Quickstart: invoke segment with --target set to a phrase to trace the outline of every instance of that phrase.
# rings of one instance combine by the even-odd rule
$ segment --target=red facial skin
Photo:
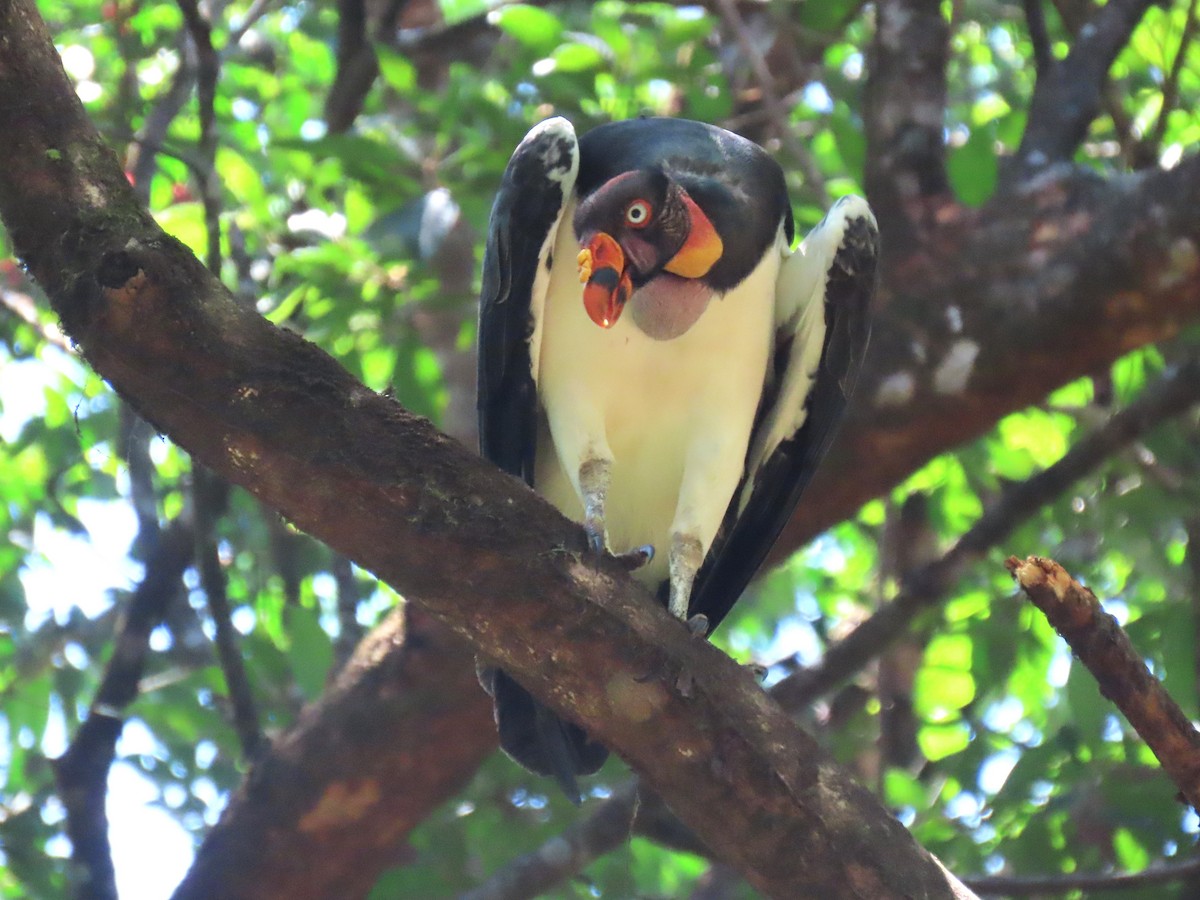
[[[585,310],[594,323],[606,329],[615,325],[634,290],[626,252],[614,237],[605,231],[598,231],[590,238],[578,256],[580,281],[584,283],[583,299]],[[678,189],[678,202],[682,202],[688,221],[687,237],[684,243],[662,267],[665,272],[687,279],[703,278],[723,253],[723,242],[709,219],[685,191]],[[640,239],[639,233],[653,222],[657,212],[649,201],[639,197],[625,205],[622,225],[629,230],[626,235],[627,244],[644,271],[653,264],[654,244]],[[651,259],[643,260],[638,254],[649,255]],[[613,182],[619,182],[628,176],[620,176]]]
[[[625,263],[624,254],[616,240],[606,233],[601,232],[594,235],[579,255],[580,278],[585,284],[583,295],[584,307],[592,321],[603,328],[610,328],[615,324],[632,292],[632,282]]]

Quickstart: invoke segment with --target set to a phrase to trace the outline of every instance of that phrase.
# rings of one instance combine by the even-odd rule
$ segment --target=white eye
[[[628,224],[635,227],[643,226],[649,222],[651,215],[651,209],[649,204],[643,200],[637,200],[630,204],[626,211],[625,217]]]

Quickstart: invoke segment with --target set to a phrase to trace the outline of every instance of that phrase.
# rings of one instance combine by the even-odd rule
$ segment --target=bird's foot
[[[584,528],[587,539],[589,551],[596,556],[602,556],[606,549],[606,540],[604,524],[602,519],[589,519],[584,522]]]
[[[669,580],[670,584],[669,609],[672,615],[681,620],[688,621],[688,609],[694,581],[703,559],[703,548],[697,538],[688,534],[675,533],[672,537],[672,544],[669,565]]]
[[[768,666],[755,662],[744,664],[744,668],[748,669],[758,682],[764,682],[769,670]]]
[[[584,509],[583,525],[587,535],[589,548],[596,556],[602,555],[607,547],[605,507],[605,500],[610,480],[611,463],[603,458],[593,458],[584,462],[579,471],[579,481]]]
[[[621,554],[614,555],[615,560],[628,571],[635,571],[647,565],[653,560],[655,553],[654,547],[648,544],[640,546]]]
[[[686,620],[686,625],[690,633],[697,637],[704,637],[708,633],[709,627],[709,620],[707,616],[701,613],[692,616]]]

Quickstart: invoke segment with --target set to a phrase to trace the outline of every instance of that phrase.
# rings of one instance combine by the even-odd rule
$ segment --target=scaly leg
[[[688,616],[694,582],[719,527],[741,473],[751,414],[747,414],[744,429],[730,426],[728,417],[717,417],[707,433],[713,437],[695,443],[688,453],[672,528],[672,541],[669,562],[669,610],[673,616],[685,622],[694,635],[704,636],[710,625],[705,615]]]
[[[590,548],[595,554],[602,554],[607,548],[605,509],[607,494],[611,481],[611,461],[603,458],[594,458],[584,461],[579,470],[579,488],[584,508],[584,527],[587,534]]]
[[[707,617],[697,615],[695,623],[688,619],[688,609],[693,584],[704,557],[704,548],[699,539],[692,535],[677,532],[672,535],[672,543],[669,561],[669,573],[670,587],[669,610],[673,616],[688,623],[689,628],[702,634],[707,630]]]

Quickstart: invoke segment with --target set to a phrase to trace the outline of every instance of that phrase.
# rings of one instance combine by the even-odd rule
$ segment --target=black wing
[[[869,304],[875,288],[879,247],[877,226],[866,202],[849,196],[838,202],[807,238],[803,247],[782,263],[776,299],[778,329],[774,376],[764,395],[750,444],[746,474],[730,505],[722,527],[694,584],[689,613],[706,615],[712,628],[727,614],[766,557],[829,446],[855,382],[869,337]]]
[[[580,154],[573,126],[564,118],[551,118],[532,129],[511,156],[492,210],[484,259],[478,335],[478,417],[481,455],[510,473],[533,485],[538,406],[534,376],[537,348],[530,345],[535,319],[540,317],[552,261],[550,257],[562,212],[573,192]]]
[[[551,254],[563,212],[572,195],[579,164],[579,151],[574,129],[566,119],[554,118],[537,125],[523,140],[508,163],[491,215],[484,261],[478,337],[478,407],[481,455],[506,471],[533,485],[539,408],[534,377],[538,352],[537,323],[541,316],[553,261]],[[573,803],[581,802],[575,776],[596,772],[609,753],[577,725],[558,718],[501,669],[482,667],[479,680],[492,696],[501,748],[516,761],[534,773],[554,776]],[[561,264],[575,265],[573,258]]]

